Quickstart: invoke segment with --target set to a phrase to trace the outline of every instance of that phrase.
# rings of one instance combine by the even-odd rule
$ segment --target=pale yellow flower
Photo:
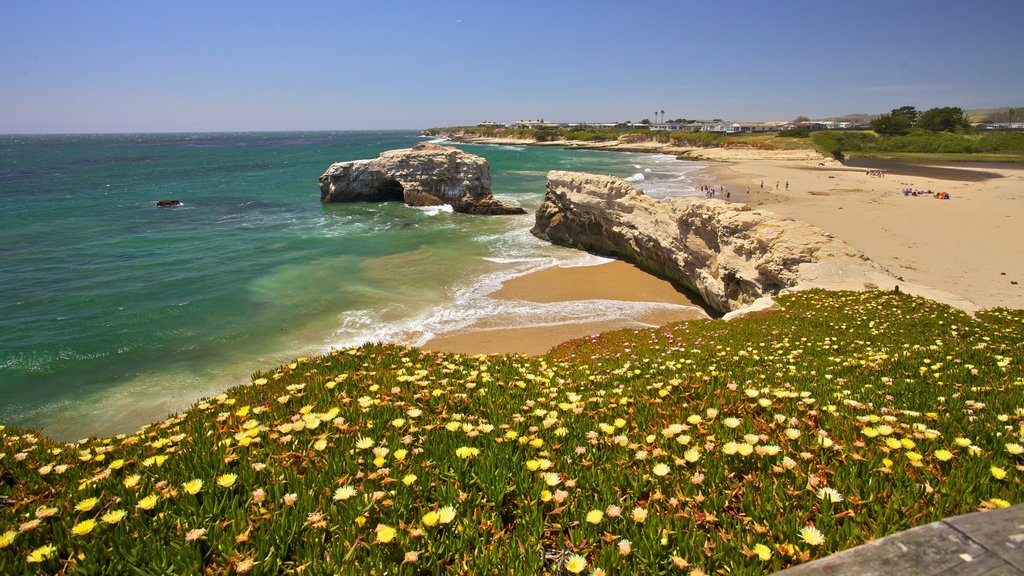
[[[52,557],[55,553],[55,547],[50,544],[37,548],[28,554],[27,559],[27,563],[41,563]]]
[[[815,526],[806,526],[799,531],[799,538],[809,545],[814,546],[818,546],[824,543],[824,536]]]
[[[586,517],[586,522],[593,524],[598,524],[602,521],[603,517],[603,512],[599,510],[591,510]]]
[[[456,511],[454,507],[450,506],[445,506],[438,511],[438,522],[442,524],[446,524],[452,522],[456,515]]]
[[[94,519],[88,519],[74,525],[71,530],[74,535],[79,536],[83,536],[88,534],[96,527],[97,523]]]
[[[766,561],[770,560],[772,556],[772,552],[768,547],[763,544],[758,544],[754,545],[753,551],[758,557],[762,561]]]
[[[220,476],[216,480],[217,485],[223,488],[228,488],[232,487],[235,483],[237,479],[237,474],[225,474]]]
[[[140,500],[137,504],[136,507],[142,510],[149,510],[153,508],[157,503],[159,499],[159,496],[155,494],[152,494]]]
[[[421,520],[424,526],[431,527],[437,524],[439,519],[439,514],[435,511],[430,511],[423,516]]]
[[[117,509],[119,510],[113,510],[104,514],[101,519],[104,523],[111,524],[116,524],[122,520],[127,514],[124,510]]]
[[[375,530],[377,542],[385,544],[389,543],[396,537],[396,532],[394,528],[384,524],[378,524]]]
[[[574,574],[580,574],[587,566],[587,561],[583,556],[576,554],[570,554],[567,559],[565,565],[566,570]]]
[[[653,467],[652,472],[655,475],[661,477],[666,476],[670,472],[670,468],[667,464],[659,463]]]
[[[339,501],[343,501],[349,499],[357,494],[357,490],[351,485],[340,487],[335,491],[333,496],[334,500]]]
[[[81,512],[87,512],[91,510],[95,507],[98,502],[98,499],[94,497],[88,498],[77,503],[74,510]]]
[[[204,482],[200,479],[195,479],[188,482],[184,483],[183,487],[186,492],[191,495],[194,495],[201,491]]]
[[[639,507],[635,507],[631,512],[631,517],[636,523],[641,523],[645,522],[648,516],[648,513],[646,509]]]

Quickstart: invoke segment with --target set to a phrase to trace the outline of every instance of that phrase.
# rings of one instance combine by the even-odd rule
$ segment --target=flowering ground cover
[[[696,321],[655,329],[622,331],[563,344],[547,356],[460,356],[379,344],[338,351],[253,375],[252,384],[236,388],[132,434],[61,444],[27,431],[0,430],[0,573],[7,574],[282,574],[764,574],[943,517],[1024,502],[1024,370],[1024,311],[994,310],[972,318],[938,303],[887,292],[814,292],[782,297],[785,311],[733,322]]]

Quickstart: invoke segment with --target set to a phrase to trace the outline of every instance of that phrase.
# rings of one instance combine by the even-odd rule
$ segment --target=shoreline
[[[597,321],[566,320],[545,325],[514,325],[514,318],[497,317],[478,321],[467,327],[435,336],[419,347],[425,350],[452,352],[464,354],[517,354],[540,355],[567,341],[625,328],[653,327],[681,321],[710,318],[699,299],[682,292],[670,283],[621,260],[614,260],[596,265],[545,268],[507,280],[489,297],[508,303],[520,302],[570,305],[575,302],[618,302],[635,304],[623,307],[617,318]]]
[[[720,178],[751,185],[750,207],[816,225],[856,248],[901,280],[947,291],[987,309],[998,307],[1024,308],[1024,260],[1011,256],[1024,223],[1024,171],[1019,168],[986,168],[998,177],[981,178],[982,171],[971,171],[953,166],[915,167],[915,174],[888,173],[883,177],[869,175],[864,168],[837,165],[809,166],[803,163],[784,163],[768,160],[751,160],[713,166],[709,169]],[[956,180],[940,178],[951,170],[965,172]],[[948,192],[950,200],[935,199],[934,192]],[[905,188],[926,193],[918,196],[902,194]]]

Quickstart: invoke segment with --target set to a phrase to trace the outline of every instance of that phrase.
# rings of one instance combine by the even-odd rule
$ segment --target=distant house
[[[668,132],[677,131],[693,131],[688,128],[691,124],[671,123],[657,123],[649,125],[650,131],[664,131]]]
[[[510,125],[513,128],[523,128],[540,130],[555,129],[560,128],[558,123],[530,120],[521,120]]]
[[[758,123],[746,122],[741,122],[739,123],[734,123],[730,126],[733,133],[763,133],[779,131],[782,124],[777,122],[762,122]]]

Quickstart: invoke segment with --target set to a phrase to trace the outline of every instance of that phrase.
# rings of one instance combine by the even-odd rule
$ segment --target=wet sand
[[[560,322],[542,326],[514,326],[514,319],[493,319],[481,322],[460,331],[439,335],[426,343],[422,348],[467,354],[521,353],[539,356],[564,341],[623,328],[652,327],[680,321],[708,318],[699,300],[678,290],[671,284],[622,261],[613,261],[605,264],[565,268],[553,267],[510,280],[491,296],[496,299],[544,303],[567,302],[582,300],[605,300],[662,304],[653,310],[640,306],[628,317],[592,322]]]

